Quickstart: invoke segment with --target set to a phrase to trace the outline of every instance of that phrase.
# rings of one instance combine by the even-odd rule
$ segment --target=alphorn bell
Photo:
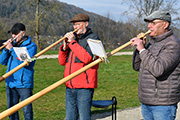
[[[30,62],[26,61],[25,61],[18,66],[13,69],[7,73],[1,76],[0,78],[0,82],[4,80],[11,75],[23,67],[27,65],[29,65]],[[54,43],[44,49],[35,55],[34,54],[33,58],[37,58],[52,48],[58,44],[65,39],[66,39],[65,35],[64,37],[60,39]],[[72,32],[74,33],[77,32],[78,29],[76,29]]]
[[[0,114],[0,120],[5,118],[9,116],[25,106],[29,104],[37,99],[53,90],[66,82],[73,78],[82,73],[88,69],[105,60],[103,59],[105,58],[100,58],[96,60],[82,68],[73,73],[62,79],[53,84],[37,93],[28,98],[21,102],[8,109],[1,113]],[[122,49],[126,47],[132,43],[132,41],[129,42],[123,45],[109,53],[108,57],[109,57]],[[139,36],[137,37],[140,38],[146,37],[144,36],[148,34],[152,31],[147,31],[146,33]]]

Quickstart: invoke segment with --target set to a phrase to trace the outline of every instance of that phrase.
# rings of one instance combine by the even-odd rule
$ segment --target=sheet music
[[[23,61],[31,59],[31,58],[28,52],[26,47],[13,47],[14,50],[20,61]]]
[[[88,39],[87,41],[94,56],[95,55],[101,57],[107,58],[107,55],[103,46],[102,42],[99,40]]]

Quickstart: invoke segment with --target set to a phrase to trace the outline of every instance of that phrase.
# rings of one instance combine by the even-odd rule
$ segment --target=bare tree
[[[6,32],[2,22],[0,20],[0,30],[1,28],[0,35],[0,40],[4,40],[8,38],[6,38],[6,33],[8,32]]]
[[[40,0],[35,1],[37,2],[36,5],[36,9],[35,18],[36,26],[35,33],[36,39],[35,40],[37,47],[38,50],[40,50],[39,41],[39,8]]]
[[[132,13],[139,18],[141,18],[150,14],[154,11],[157,10],[161,9],[170,11],[170,12],[174,14],[178,12],[176,11],[179,9],[175,8],[175,4],[176,6],[178,1],[176,0],[127,0],[129,1],[123,0],[123,3],[128,4],[130,6],[129,9],[128,13]]]
[[[52,25],[52,20],[48,18],[57,18],[58,15],[59,19],[61,19],[61,17],[59,17],[59,14],[57,10],[57,9],[61,9],[61,6],[59,5],[57,0],[32,0],[34,1],[29,0],[30,5],[35,7],[35,42],[38,48],[38,50],[41,50],[42,46],[42,41],[40,39],[40,34],[42,34],[43,33],[40,28],[46,29],[45,30],[46,34],[55,32],[51,30],[53,30],[54,25],[53,27]],[[47,21],[50,20],[51,20],[51,21]],[[49,31],[50,29],[51,31]]]
[[[135,18],[133,19],[128,19],[131,20],[132,20],[136,22],[136,26],[138,31],[142,31],[146,29],[144,27],[145,25],[143,21],[143,18],[146,16],[150,15],[153,12],[157,10],[163,9],[161,10],[167,10],[171,12],[173,14],[178,14],[178,8],[174,6],[176,6],[178,1],[176,0],[130,0],[126,1],[128,0],[123,0],[123,3],[129,5],[129,10],[124,12],[123,14],[130,15],[131,15]],[[131,22],[133,21],[129,21]]]

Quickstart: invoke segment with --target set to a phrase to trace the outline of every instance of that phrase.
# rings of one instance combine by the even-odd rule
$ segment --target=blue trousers
[[[94,90],[95,89],[74,89],[66,88],[66,120],[78,120],[78,116],[79,118],[79,120],[91,120],[91,107],[92,101]]]
[[[32,96],[32,89],[28,88],[12,88],[6,87],[7,103],[7,107],[9,108],[17,104],[18,102],[19,104],[19,99],[21,99],[21,101],[22,101],[26,99],[31,96]],[[24,118],[26,120],[33,120],[33,110],[31,102],[30,104],[29,104],[23,108]],[[13,114],[9,116],[10,120],[19,120],[19,116],[18,111]]]
[[[177,107],[177,104],[170,105],[164,106],[158,106],[146,105],[141,103],[141,107],[143,118],[143,120],[175,120]]]

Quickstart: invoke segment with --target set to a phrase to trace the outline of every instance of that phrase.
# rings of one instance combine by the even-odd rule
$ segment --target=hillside
[[[122,45],[141,32],[146,32],[147,28],[145,23],[144,23],[140,26],[144,26],[143,29],[140,29],[137,23],[137,21],[132,20],[136,18],[132,18],[131,22],[125,22],[127,23],[113,21],[111,18],[101,16],[91,12],[86,11],[81,8],[55,0],[40,0],[41,1],[39,7],[39,32],[41,49],[53,43],[59,39],[66,33],[73,30],[72,26],[73,25],[69,23],[69,21],[72,17],[78,13],[85,13],[89,15],[90,17],[90,21],[89,25],[92,29],[94,33],[98,35],[102,41],[104,45],[105,49],[112,49],[116,48],[120,45]],[[35,18],[36,8],[37,2],[38,0],[0,0],[0,40],[6,40],[10,38],[12,36],[9,34],[7,34],[7,32],[15,22],[21,22],[25,24],[27,29],[27,35],[28,35],[35,40],[35,34],[36,22]],[[174,31],[177,36],[180,37],[179,30],[180,29],[175,28]],[[57,49],[60,47],[58,46],[57,46],[53,49]]]
[[[55,35],[64,34],[65,32],[66,31],[71,29],[68,22],[72,16],[73,16],[78,13],[85,13],[89,14],[92,18],[92,22],[96,17],[101,17],[97,15],[83,10],[83,9],[64,3],[54,0],[52,1],[42,0],[40,1],[44,1],[40,3],[39,12],[40,16],[40,27],[41,27],[40,31],[41,33],[39,34],[44,35],[44,34],[49,35]],[[36,4],[36,0],[30,1],[32,0],[0,0],[0,10],[1,26],[6,30],[15,23],[18,22],[23,22],[27,27],[30,31],[34,31],[35,25],[35,16]]]
[[[95,34],[98,34],[104,45],[106,49],[112,49],[118,46],[118,44],[122,44],[129,40],[132,36],[136,35],[137,31],[133,26],[131,23],[124,23],[116,22],[110,19],[96,14],[91,12],[86,11],[78,7],[54,0],[41,0],[42,2],[41,1],[39,9],[40,19],[39,21],[40,25],[40,31],[39,35],[44,37],[40,41],[42,46],[47,46],[47,42],[43,42],[45,41],[49,41],[49,39],[53,39],[52,42],[56,40],[58,37],[62,36],[68,31],[72,31],[72,26],[69,22],[69,21],[75,14],[80,13],[85,13],[89,15],[90,17],[90,26],[93,30]],[[1,40],[5,40],[11,37],[11,36],[7,34],[7,32],[15,22],[21,22],[25,24],[27,28],[27,34],[34,38],[35,32],[35,22],[36,0],[0,0],[0,38]],[[46,36],[52,36],[48,38]]]

